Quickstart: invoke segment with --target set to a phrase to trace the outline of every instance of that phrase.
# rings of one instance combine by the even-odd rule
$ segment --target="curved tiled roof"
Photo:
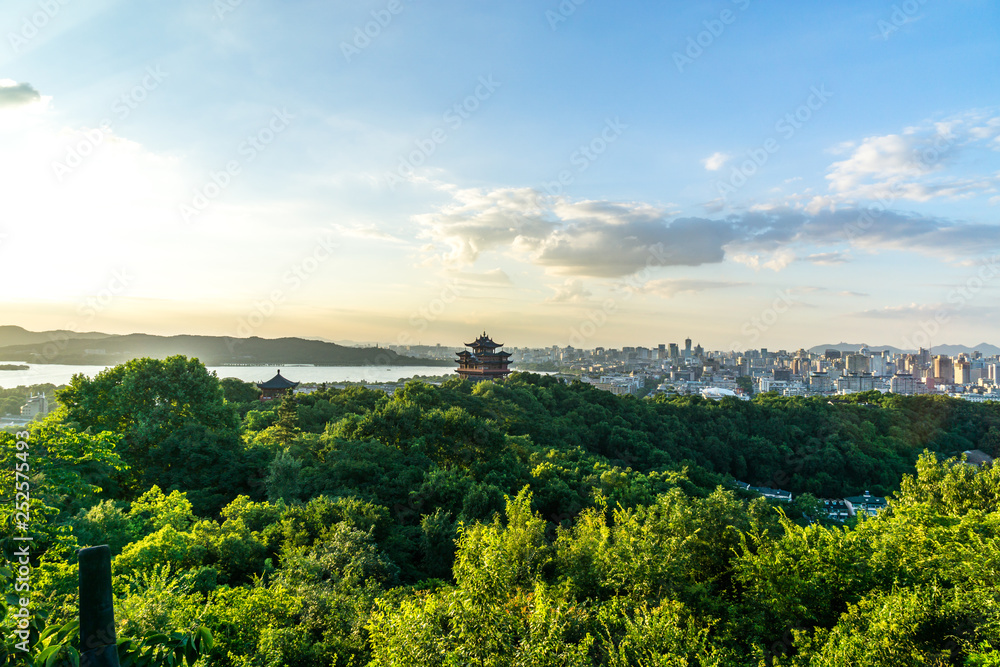
[[[287,389],[297,387],[300,382],[293,382],[282,376],[279,369],[276,375],[271,379],[263,383],[258,383],[257,386],[261,389]]]
[[[502,344],[494,342],[484,331],[482,335],[473,342],[464,344],[468,347],[479,348],[491,348],[502,347]]]

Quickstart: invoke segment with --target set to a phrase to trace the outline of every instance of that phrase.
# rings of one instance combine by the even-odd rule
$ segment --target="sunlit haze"
[[[7,277],[2,322],[30,329],[321,338],[336,341],[461,345],[484,330],[511,346],[622,347],[693,339],[709,349],[790,348],[845,341],[905,347],[918,331],[936,343],[998,343],[1000,267],[1000,39],[1000,5],[990,1],[786,3],[739,1],[614,3],[603,0],[481,2],[392,0],[356,2],[193,0],[159,3],[112,0],[5,0],[0,9],[0,259]]]

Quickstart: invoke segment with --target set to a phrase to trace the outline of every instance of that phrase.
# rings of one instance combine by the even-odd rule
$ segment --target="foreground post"
[[[81,667],[120,667],[117,654],[111,573],[111,558],[109,546],[99,546],[79,550],[80,594],[80,615]]]

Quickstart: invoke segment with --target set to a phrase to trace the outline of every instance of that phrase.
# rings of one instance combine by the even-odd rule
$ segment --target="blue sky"
[[[653,345],[690,336],[709,348],[793,348],[843,340],[875,344],[996,343],[1000,184],[1000,7],[987,1],[838,2],[795,6],[750,0],[653,3],[381,0],[355,3],[204,0],[161,3],[108,0],[9,0],[0,10],[0,258],[8,270],[5,322],[33,328],[308,337],[388,343],[458,343],[485,328],[510,345]]]

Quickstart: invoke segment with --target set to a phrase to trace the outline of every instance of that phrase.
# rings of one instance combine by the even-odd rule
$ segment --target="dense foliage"
[[[232,379],[220,381],[195,360],[177,358],[139,359],[88,378],[78,376],[58,395],[63,408],[32,428],[33,600],[41,619],[33,637],[39,647],[71,639],[75,617],[75,548],[102,543],[111,547],[119,634],[160,661],[182,654],[206,665],[853,665],[995,664],[1000,641],[1000,468],[976,469],[952,457],[975,447],[995,455],[1000,444],[1000,406],[942,398],[865,394],[834,401],[759,395],[754,401],[617,397],[587,385],[516,373],[502,384],[447,381],[440,388],[413,381],[393,395],[360,387],[330,389],[261,404],[253,387]],[[869,520],[832,525],[815,513],[815,497],[841,497],[866,490],[892,496],[890,509]],[[732,478],[809,493],[779,509],[726,483]],[[15,464],[13,435],[0,435],[4,495]],[[4,536],[12,534],[12,501],[3,498]],[[13,542],[0,538],[9,561]],[[14,620],[5,612],[5,639]],[[11,572],[0,569],[7,591]]]

